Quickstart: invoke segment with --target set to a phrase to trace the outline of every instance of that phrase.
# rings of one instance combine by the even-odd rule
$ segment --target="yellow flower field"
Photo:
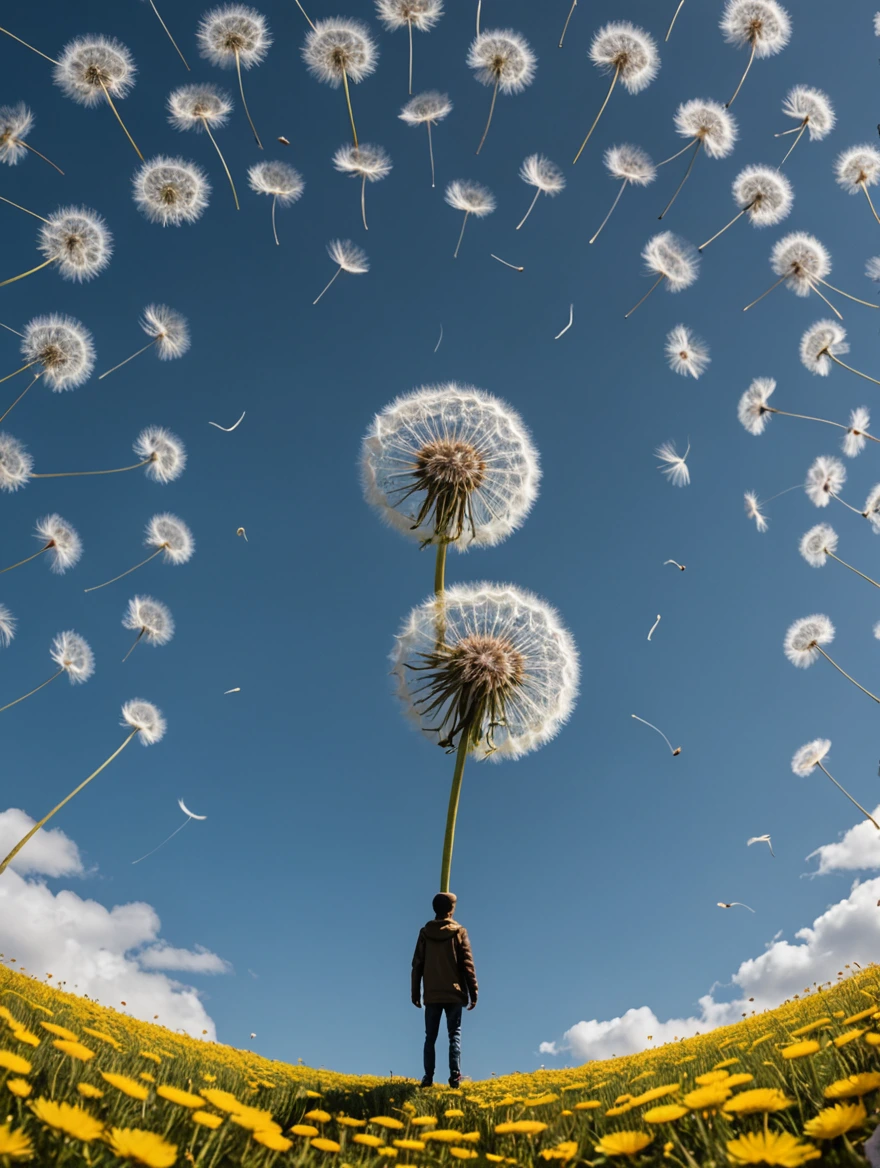
[[[387,1165],[411,1168],[470,1160],[509,1165],[576,1164],[678,1165],[682,1168],[760,1164],[794,1168],[815,1160],[831,1165],[864,1164],[861,1147],[880,1119],[880,966],[854,971],[764,1014],[750,1016],[731,1026],[624,1058],[464,1084],[460,1090],[419,1088],[416,1080],[348,1075],[266,1060],[252,1053],[172,1033],[0,966],[0,1163],[102,1168],[126,1165],[267,1168],[271,1165]]]

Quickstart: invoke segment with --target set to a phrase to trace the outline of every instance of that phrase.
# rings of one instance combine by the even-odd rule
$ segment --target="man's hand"
[[[421,1008],[421,1003],[420,998],[414,997],[412,1000],[412,1004],[417,1008]]]
[[[469,1011],[475,1008],[477,1003],[477,1001],[476,1000],[472,1000],[467,1007],[468,1012]]]

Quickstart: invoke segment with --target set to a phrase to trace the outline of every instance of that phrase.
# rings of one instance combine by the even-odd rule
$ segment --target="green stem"
[[[0,712],[3,712],[34,694],[49,684],[64,672],[64,668],[62,667],[48,679],[32,690],[4,706],[0,708]],[[2,872],[2,867],[0,867],[0,872]]]
[[[461,732],[456,758],[449,801],[441,867],[440,892],[449,892],[450,876],[455,829],[464,770],[469,748],[469,731],[465,727]]]
[[[435,595],[439,595],[443,593],[445,589],[445,572],[448,544],[445,540],[437,545],[437,549],[434,582],[434,589]]]

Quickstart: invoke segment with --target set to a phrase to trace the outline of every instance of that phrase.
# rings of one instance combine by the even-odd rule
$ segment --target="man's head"
[[[432,902],[432,906],[435,913],[436,918],[440,919],[453,916],[457,899],[454,893],[441,893],[435,895]]]

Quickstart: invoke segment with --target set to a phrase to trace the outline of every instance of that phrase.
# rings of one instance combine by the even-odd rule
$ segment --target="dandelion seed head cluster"
[[[454,180],[448,184],[444,196],[446,203],[456,209],[478,217],[483,217],[493,212],[496,207],[496,201],[494,196],[488,188],[474,181]]]
[[[333,239],[327,245],[327,251],[333,261],[343,270],[351,274],[366,274],[369,270],[369,261],[365,252],[350,240]]]
[[[168,121],[175,128],[181,131],[193,129],[202,133],[206,127],[219,128],[227,124],[233,108],[233,101],[229,94],[217,86],[207,83],[199,83],[179,87],[171,92],[167,100],[169,115]]]
[[[96,212],[87,207],[63,207],[49,215],[46,222],[40,229],[38,237],[38,248],[46,259],[55,262],[63,278],[76,282],[84,282],[96,277],[109,263],[113,249],[113,238],[102,217]]]
[[[656,179],[656,167],[648,154],[640,147],[627,143],[622,143],[607,148],[604,155],[604,164],[613,178],[626,181],[641,186],[647,185]]]
[[[60,575],[78,563],[83,553],[82,542],[76,530],[57,513],[52,513],[38,520],[35,526],[34,537],[48,549],[48,560],[51,571]]]
[[[823,567],[827,562],[828,554],[835,554],[838,542],[838,536],[832,527],[827,524],[818,524],[808,530],[801,539],[799,547],[800,554],[811,567]]]
[[[720,26],[727,42],[739,48],[753,46],[756,58],[764,58],[777,54],[788,44],[791,34],[791,22],[787,11],[775,0],[728,0],[724,10]]]
[[[94,106],[106,100],[106,93],[116,99],[126,98],[134,84],[136,71],[132,56],[126,47],[114,38],[90,36],[77,38],[64,47],[54,70],[54,80],[65,95],[87,107]]]
[[[521,92],[533,81],[537,65],[537,60],[528,42],[521,34],[509,29],[483,32],[474,39],[468,51],[467,64],[473,70],[477,80],[485,86],[497,86],[499,92],[512,94]]]
[[[66,672],[71,684],[85,683],[93,675],[95,667],[94,655],[87,641],[80,635],[72,631],[65,631],[55,635],[49,655],[60,670]]]
[[[43,366],[41,375],[54,392],[74,389],[87,381],[94,369],[95,351],[91,333],[80,322],[69,316],[57,314],[33,318],[26,326],[21,346],[21,352],[26,361]]]
[[[736,177],[733,184],[733,197],[740,209],[747,210],[750,221],[757,227],[774,226],[790,214],[794,196],[793,188],[788,179],[775,168],[758,165],[745,167]]]
[[[264,161],[253,165],[248,171],[249,185],[254,192],[273,196],[281,206],[289,205],[297,201],[303,193],[305,184],[301,174],[291,165],[278,161]]]
[[[849,194],[858,194],[862,188],[875,185],[880,178],[880,150],[871,145],[860,145],[841,152],[836,159],[834,169],[837,183]]]
[[[163,560],[176,565],[186,563],[195,552],[195,542],[189,527],[178,517],[168,513],[161,513],[152,517],[146,526],[145,546],[163,550]]]
[[[19,102],[13,105],[0,106],[0,162],[10,165],[15,165],[27,155],[28,151],[22,140],[26,138],[33,125],[34,119],[32,112],[25,103]]]
[[[660,67],[660,58],[654,39],[643,29],[627,21],[614,21],[603,26],[594,34],[589,51],[590,60],[604,73],[612,75],[616,73],[624,87],[632,94],[641,92],[655,79]]]
[[[375,71],[378,59],[378,49],[370,34],[368,26],[357,20],[341,18],[331,18],[315,21],[306,38],[302,51],[302,56],[308,69],[317,79],[337,88],[342,84],[344,74],[348,82],[359,83]]]
[[[827,507],[832,496],[839,494],[846,481],[847,475],[846,467],[839,459],[828,456],[818,456],[809,467],[805,483],[805,490],[808,497],[815,506],[822,508]]]
[[[708,99],[692,99],[680,104],[674,116],[674,124],[677,134],[689,140],[697,140],[702,144],[702,148],[709,157],[716,159],[725,158],[733,151],[738,135],[738,127],[735,118],[722,104]]]
[[[163,738],[167,728],[166,721],[158,708],[150,702],[140,699],[133,699],[122,706],[122,725],[138,731],[138,737],[143,745],[147,746],[157,743]]]
[[[171,613],[167,606],[149,596],[136,595],[129,600],[122,622],[124,628],[136,631],[142,631],[144,639],[151,644],[158,646],[167,644],[174,636],[175,626]]]
[[[781,238],[774,246],[771,252],[771,266],[777,277],[786,277],[786,285],[800,297],[805,297],[809,295],[816,280],[823,280],[830,274],[831,268],[830,254],[821,242],[813,236],[804,232],[792,232]]]
[[[789,661],[798,668],[808,668],[820,658],[819,648],[832,642],[835,635],[834,626],[829,618],[822,613],[796,620],[788,629],[784,641],[784,652]]]
[[[336,170],[363,178],[370,182],[380,181],[390,173],[393,165],[387,152],[383,147],[360,142],[358,146],[346,144],[339,148],[333,156],[333,164]]]
[[[553,197],[562,191],[566,185],[566,180],[564,174],[558,166],[543,155],[537,153],[526,156],[520,168],[519,176],[522,181]]]
[[[425,32],[430,31],[442,17],[444,9],[442,0],[376,0],[376,9],[377,17],[387,30],[394,31],[409,25],[413,28]]]
[[[829,376],[833,363],[830,357],[844,354],[849,351],[849,345],[846,341],[846,330],[836,320],[828,319],[818,321],[807,329],[802,336],[799,347],[800,360],[807,369],[820,376]]]
[[[256,10],[243,5],[231,4],[210,10],[201,18],[196,35],[200,55],[214,65],[223,68],[235,68],[238,61],[242,69],[249,69],[258,65],[263,61],[272,43],[272,38],[265,17]]]
[[[23,444],[18,440],[8,433],[0,432],[0,489],[9,492],[14,492],[26,484],[31,475],[33,467],[33,460]]]
[[[148,460],[145,470],[147,476],[163,484],[169,483],[180,477],[186,466],[187,458],[184,444],[178,437],[162,427],[150,426],[141,431],[132,448],[139,459]]]
[[[822,140],[830,134],[837,120],[831,101],[823,91],[809,86],[796,85],[787,94],[782,107],[784,115],[806,123],[809,140]]]
[[[867,444],[866,436],[870,423],[870,414],[868,409],[864,407],[857,407],[851,410],[849,426],[842,442],[843,450],[847,457],[857,457]]]
[[[439,91],[426,91],[411,98],[402,108],[399,118],[409,125],[436,124],[447,117],[453,108],[453,104],[448,95]]]
[[[197,221],[208,206],[211,187],[204,171],[194,163],[179,157],[158,156],[147,161],[136,171],[133,181],[134,201],[148,220],[166,226],[176,226]]]
[[[188,321],[181,313],[164,304],[150,304],[144,310],[140,325],[141,329],[156,342],[156,351],[160,360],[171,360],[182,356],[189,350],[191,343]]]
[[[800,747],[792,757],[791,768],[794,774],[800,777],[808,777],[813,771],[826,757],[831,747],[831,740],[819,738]]]
[[[738,420],[751,435],[760,436],[773,415],[767,404],[776,387],[775,379],[760,377],[754,379],[738,401]]]
[[[694,283],[699,273],[700,257],[696,249],[687,241],[669,231],[664,231],[652,237],[645,246],[642,252],[642,257],[649,272],[664,277],[667,289],[671,292],[679,292]]]
[[[16,619],[8,607],[0,603],[0,647],[7,648],[14,638],[17,624]]]
[[[711,361],[708,345],[698,337],[685,325],[676,325],[667,335],[665,349],[668,364],[672,371],[686,377],[690,376],[697,379],[704,373]]]

